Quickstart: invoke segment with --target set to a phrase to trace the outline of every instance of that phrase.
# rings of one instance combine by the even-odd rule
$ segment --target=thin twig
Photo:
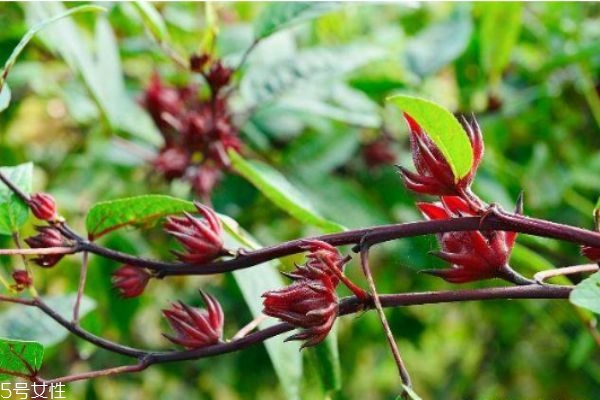
[[[367,281],[373,300],[377,312],[393,355],[402,383],[406,386],[410,388],[412,387],[410,376],[401,356],[396,342],[384,312],[379,295],[377,292],[375,284],[369,264],[369,247],[361,246],[360,257],[362,269]]]
[[[231,341],[234,341],[246,336],[255,329],[257,328],[260,323],[267,319],[267,315],[261,315],[255,318],[239,330],[231,339]]]
[[[88,266],[88,257],[89,253],[84,251],[83,253],[81,269],[80,270],[80,277],[79,281],[77,294],[73,309],[73,318],[72,323],[77,326],[79,323],[80,310],[81,300],[83,296],[85,288]]]
[[[600,268],[597,264],[586,264],[582,265],[579,265],[560,268],[548,270],[541,271],[535,274],[534,277],[535,282],[539,284],[545,284],[545,281],[553,277],[570,275],[574,274],[595,272],[599,270]]]

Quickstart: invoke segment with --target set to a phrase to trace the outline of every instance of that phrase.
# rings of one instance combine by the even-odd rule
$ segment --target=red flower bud
[[[198,55],[192,55],[190,58],[190,67],[191,71],[196,72],[202,72],[207,64],[210,60],[210,55],[205,53],[204,54]]]
[[[456,178],[447,161],[437,146],[415,120],[405,113],[404,116],[409,126],[411,135],[411,149],[413,160],[417,173],[412,172],[403,167],[399,167],[407,188],[418,193],[434,195],[461,195],[471,184],[482,157],[484,148],[480,129],[474,118],[470,123],[463,118],[461,122],[471,143],[473,155],[473,163],[468,174],[460,179]]]
[[[26,270],[15,270],[12,274],[13,280],[15,281],[15,285],[13,286],[17,291],[21,291],[25,288],[26,288],[30,287],[33,283],[33,279],[32,278]]]
[[[171,308],[163,311],[163,313],[176,335],[174,336],[163,334],[167,339],[174,343],[190,349],[203,347],[218,343],[222,337],[224,318],[223,312],[221,307],[217,300],[213,297],[200,291],[200,295],[202,296],[206,309],[193,308],[181,302],[172,304]]]
[[[310,251],[307,257],[307,263],[302,266],[297,266],[296,270],[285,275],[293,279],[294,283],[284,288],[263,293],[264,314],[280,319],[302,329],[299,333],[293,335],[285,340],[304,340],[303,348],[321,343],[330,331],[337,316],[338,304],[335,289],[340,280],[332,269],[336,268],[341,271],[345,262],[340,256],[336,248],[324,242],[318,241],[306,241],[303,248]]]
[[[59,230],[50,226],[37,226],[35,229],[39,232],[37,235],[24,239],[27,244],[32,248],[68,247],[72,245],[70,241],[63,237]],[[48,268],[53,266],[63,258],[65,254],[42,254],[31,260],[40,266]]]
[[[221,178],[221,171],[214,166],[205,164],[200,166],[199,166],[194,177],[192,179],[191,183],[193,188],[200,198],[210,195],[210,194],[218,182]]]
[[[594,262],[600,262],[600,248],[584,245],[582,246],[581,247],[581,254],[590,260]]]
[[[125,264],[115,271],[112,276],[112,281],[113,285],[119,292],[122,297],[127,298],[137,297],[142,294],[151,276],[146,269]]]
[[[229,82],[233,73],[233,70],[224,66],[219,59],[213,63],[207,75],[207,79],[208,83],[215,92],[219,91],[222,87],[226,86]]]
[[[56,205],[54,199],[50,194],[44,193],[38,193],[31,195],[28,205],[30,209],[36,218],[43,220],[50,221],[56,219],[57,215],[56,210]]]
[[[154,161],[154,166],[157,171],[163,174],[166,179],[169,180],[183,176],[187,168],[189,161],[189,155],[185,150],[178,147],[172,147],[168,148],[163,148]]]
[[[174,127],[174,122],[176,123],[184,110],[184,102],[182,98],[182,93],[175,88],[164,86],[159,75],[154,73],[141,101],[142,105],[147,109],[158,128],[165,137],[167,145],[171,144]]]
[[[212,260],[220,255],[226,254],[223,248],[222,227],[219,219],[213,210],[208,207],[196,202],[195,205],[198,211],[204,216],[204,220],[193,217],[190,213],[184,213],[186,217],[168,217],[164,227],[166,232],[174,236],[185,248],[188,253],[182,253],[174,252],[180,260],[184,262],[201,264]]]
[[[396,155],[391,147],[391,140],[385,137],[381,137],[376,140],[365,145],[362,149],[362,157],[367,166],[371,168],[393,164],[396,160]]]
[[[442,250],[433,254],[452,264],[452,269],[434,270],[426,270],[422,272],[441,277],[451,283],[462,283],[502,276],[516,238],[516,232],[494,231],[467,231],[465,232],[450,232],[439,234],[438,238],[441,243]],[[442,196],[442,203],[418,203],[418,207],[426,218],[434,220],[447,219],[462,216],[473,216],[477,215],[462,198],[453,196]]]

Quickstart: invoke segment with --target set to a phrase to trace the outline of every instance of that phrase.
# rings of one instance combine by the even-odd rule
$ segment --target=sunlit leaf
[[[571,303],[589,310],[600,315],[600,272],[597,272],[586,279],[582,281],[571,291],[569,299]]]
[[[24,202],[15,194],[4,183],[0,182],[0,235],[11,235],[15,232],[27,221],[29,213],[29,209],[26,203]],[[14,185],[26,193],[31,192],[33,163],[26,163],[13,167],[1,167],[0,170]]]
[[[332,80],[339,82],[342,77],[349,72],[379,58],[383,57],[385,53],[379,48],[371,45],[359,44],[336,48],[315,48],[303,51],[281,60],[266,64],[257,62],[250,65],[242,79],[240,88],[243,98],[251,105],[262,105],[294,89],[300,89],[308,82],[325,82],[329,85]]]
[[[6,339],[0,337],[0,381],[9,380],[16,375],[19,376],[33,376],[40,368],[43,360],[44,352],[44,348],[42,344],[34,341],[22,341]]]
[[[11,98],[11,92],[8,84],[5,83],[1,88],[0,91],[0,112],[4,111],[9,106]]]
[[[160,218],[172,214],[176,214],[185,211],[192,212],[196,210],[192,202],[164,195],[143,195],[134,197],[120,199],[102,202],[98,203],[91,207],[86,218],[86,227],[90,238],[97,238],[109,232],[128,226],[147,226],[152,224]]]
[[[166,25],[161,15],[152,3],[144,1],[134,1],[132,4],[139,14],[144,24],[150,31],[155,38],[160,42],[168,39],[168,33]]]
[[[302,357],[298,343],[283,342],[284,338],[280,336],[266,341],[264,343],[286,396],[290,400],[299,399],[300,387],[300,382],[302,375]],[[233,275],[254,318],[263,316],[262,294],[268,291],[285,286],[277,268],[277,262],[267,262],[251,269],[234,271]],[[257,249],[261,247],[251,235],[240,227],[234,219],[221,215],[220,216],[226,234],[225,243],[226,248],[234,248]],[[277,320],[269,318],[260,324],[261,329],[277,324]]]
[[[317,17],[338,8],[342,5],[341,2],[274,2],[270,3],[266,3],[261,13],[256,19],[254,23],[254,30],[256,38],[263,38],[268,36],[279,30]]]
[[[473,155],[469,138],[461,125],[455,117],[446,109],[428,100],[412,96],[402,95],[398,95],[388,98],[388,101],[395,105],[404,112],[411,116],[423,129],[431,138],[439,148],[452,169],[457,180],[468,174],[473,163]]]
[[[409,40],[406,47],[406,61],[409,68],[421,77],[426,77],[436,72],[453,61],[463,53],[467,47],[472,33],[472,22],[468,11],[463,5],[447,20],[431,25]]]
[[[504,3],[492,2],[485,5],[485,10],[482,14],[480,45],[480,54],[482,66],[490,78],[492,84],[497,84],[501,74],[509,61],[512,50],[516,42],[521,29],[521,20],[524,3],[516,2],[506,2]]]
[[[345,229],[344,227],[334,222],[328,220],[319,215],[310,203],[310,201],[301,193],[280,173],[268,165],[257,161],[244,160],[238,153],[230,150],[229,155],[231,159],[233,168],[237,172],[250,182],[265,196],[281,209],[300,221],[320,228],[327,232],[337,232]]]
[[[52,319],[37,308],[33,307],[17,305],[14,305],[0,313],[0,337],[23,340],[30,340],[38,342],[47,347],[57,344],[66,338],[69,334],[68,330]],[[72,319],[73,307],[76,297],[75,293],[60,295],[43,297],[44,302],[64,318],[69,321]],[[83,296],[80,305],[80,316],[82,317],[96,308],[96,302],[87,296]]]

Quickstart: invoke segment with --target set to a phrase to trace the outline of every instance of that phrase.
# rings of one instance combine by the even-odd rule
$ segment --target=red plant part
[[[190,154],[183,149],[178,147],[167,147],[162,149],[156,158],[154,159],[153,164],[156,170],[162,174],[168,181],[182,177],[185,173],[190,160]]]
[[[57,218],[56,205],[54,198],[50,194],[44,193],[38,193],[31,195],[28,204],[30,209],[36,218],[47,221],[51,221]]]
[[[33,283],[33,279],[26,270],[15,270],[12,274],[13,280],[15,281],[15,285],[12,286],[15,290],[20,291],[31,286]]]
[[[291,336],[287,340],[304,340],[303,348],[318,344],[327,336],[337,316],[338,302],[335,290],[340,280],[338,276],[341,272],[346,260],[341,258],[336,248],[324,242],[314,240],[305,242],[303,248],[309,251],[306,264],[299,266],[292,272],[284,274],[294,280],[292,284],[284,288],[263,293],[264,314],[280,319],[302,329],[299,333]]]
[[[51,226],[36,226],[35,228],[38,232],[38,234],[24,239],[27,244],[32,248],[67,247],[71,246],[72,244],[69,240],[62,236],[59,230]],[[61,260],[64,256],[64,254],[42,254],[31,260],[41,267],[49,268],[53,266]]]
[[[589,246],[583,245],[585,246],[581,246],[581,252],[585,257],[594,262],[600,262],[600,248],[596,247]]]
[[[464,232],[448,232],[437,235],[443,249],[433,254],[452,264],[452,268],[439,270],[426,270],[422,272],[440,277],[451,283],[463,283],[503,276],[516,236],[516,232],[494,231],[468,231]],[[454,196],[441,196],[442,202],[430,203],[417,203],[418,207],[426,218],[430,220],[436,220],[453,218],[461,216],[473,216],[477,215],[462,198]]]
[[[391,140],[385,137],[381,137],[367,144],[362,149],[362,157],[367,166],[371,168],[393,164],[396,160],[396,155],[391,146]]]
[[[438,147],[415,120],[405,113],[404,116],[410,128],[410,138],[413,161],[417,172],[412,172],[403,167],[399,167],[407,188],[417,193],[435,195],[462,195],[470,186],[483,155],[484,148],[480,128],[475,120],[469,121],[462,118],[461,122],[470,141],[473,154],[473,162],[467,175],[459,179],[455,176],[449,164]]]
[[[173,303],[170,309],[163,310],[163,314],[171,327],[175,333],[175,335],[162,334],[169,340],[188,349],[200,348],[221,342],[223,331],[224,315],[221,307],[217,300],[212,296],[200,291],[200,294],[207,309],[191,307],[180,301],[177,303]]]
[[[119,292],[122,297],[127,298],[137,297],[142,294],[151,276],[149,272],[146,269],[125,264],[115,271],[112,276],[112,284]]]
[[[208,83],[214,92],[218,91],[229,83],[233,74],[233,70],[224,66],[220,60],[216,60],[211,66],[210,70],[206,76]]]
[[[221,223],[217,215],[212,209],[197,202],[194,202],[198,212],[202,214],[204,218],[203,220],[197,218],[186,212],[184,217],[168,217],[163,227],[167,233],[172,235],[186,248],[186,253],[173,252],[179,259],[184,262],[201,264],[212,260],[221,255],[229,254],[223,249],[222,228]]]

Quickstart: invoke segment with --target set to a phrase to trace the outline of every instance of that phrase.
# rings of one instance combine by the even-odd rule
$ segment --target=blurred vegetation
[[[487,151],[473,188],[484,200],[512,208],[520,190],[525,192],[525,214],[589,228],[593,226],[591,214],[600,190],[600,5],[596,3],[406,3],[392,4],[335,4],[317,17],[276,32],[260,42],[236,77],[241,82],[234,102],[247,157],[266,161],[286,176],[327,218],[350,228],[421,219],[414,206],[415,197],[404,189],[393,165],[368,166],[363,156],[366,146],[385,132],[399,164],[411,165],[406,127],[397,110],[385,106],[385,97],[397,92],[417,94],[455,111],[476,116],[482,128]],[[152,37],[132,3],[105,3],[106,14],[82,14],[41,32],[23,53],[7,78],[12,92],[11,106],[0,116],[0,158],[2,166],[34,161],[34,189],[53,193],[70,224],[83,232],[85,212],[98,201],[148,193],[161,193],[192,199],[187,183],[162,181],[147,162],[162,142],[147,114],[136,103],[155,70],[172,84],[190,82],[198,77],[178,67]],[[420,306],[388,311],[389,318],[418,393],[425,399],[590,399],[600,394],[600,353],[585,325],[591,316],[563,301],[531,300]],[[68,384],[69,399],[280,399],[285,397],[263,345],[236,353],[194,362],[155,366],[142,373]],[[87,295],[97,301],[96,311],[84,318],[84,326],[98,334],[131,345],[166,348],[160,333],[166,329],[158,311],[176,298],[197,303],[196,289],[205,286],[222,301],[226,316],[226,331],[231,334],[252,318],[232,276],[171,278],[153,282],[140,299],[121,300],[110,286],[110,274],[118,264],[92,256]],[[375,313],[339,320],[339,342],[343,384],[339,393],[323,393],[312,350],[305,351],[301,398],[392,399],[398,391],[399,379]],[[211,49],[229,65],[234,67],[253,40],[252,26],[266,6],[261,3],[173,3],[154,3],[169,31],[165,45],[186,56]],[[284,214],[243,178],[230,173],[212,195],[215,209],[234,218],[265,245],[321,232]],[[434,238],[415,238],[375,248],[373,264],[380,293],[446,289],[447,283],[416,273],[420,268],[440,266],[440,261],[426,254],[436,246]],[[70,337],[47,350],[43,373],[51,377],[128,362]],[[575,245],[520,235],[511,264],[527,276],[541,269],[584,262]],[[6,60],[28,28],[46,13],[54,15],[60,4],[4,3],[0,7],[0,59]],[[102,240],[106,246],[137,254],[168,259],[172,243],[157,227],[151,230],[115,232]],[[79,257],[69,257],[57,268],[37,272],[35,277],[43,293],[60,294],[77,290]],[[2,257],[5,277],[17,260]],[[356,263],[350,265],[348,275],[362,282]],[[11,246],[10,239],[0,236],[1,246]],[[483,282],[465,287],[490,286],[495,282]]]

